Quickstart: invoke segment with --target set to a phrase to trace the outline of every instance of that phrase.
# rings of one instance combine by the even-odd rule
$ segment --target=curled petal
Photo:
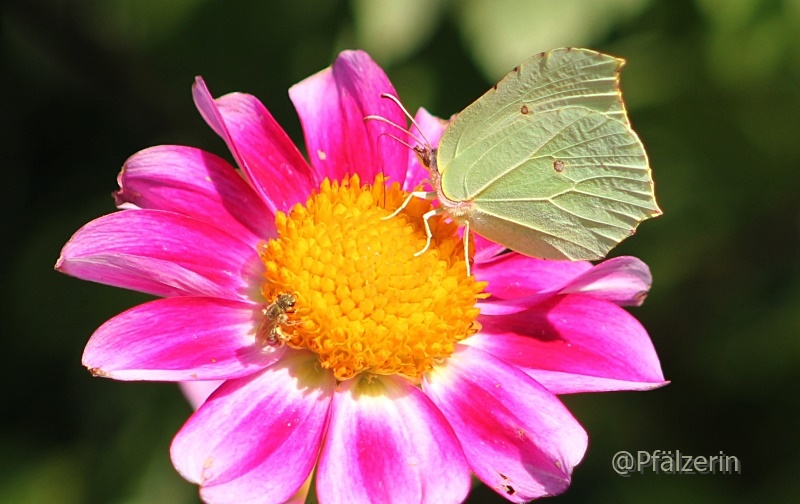
[[[556,292],[575,278],[592,268],[592,264],[586,261],[557,261],[534,258],[511,252],[495,258],[489,262],[480,263],[476,260],[474,271],[476,277],[483,281],[488,281],[487,292],[492,292],[492,298],[507,299],[521,298],[535,294]]]
[[[340,180],[347,174],[360,174],[363,182],[371,182],[377,174],[384,173],[390,181],[404,182],[407,163],[407,148],[386,134],[406,140],[404,132],[380,121],[363,121],[366,115],[377,115],[405,128],[406,120],[401,110],[391,101],[381,97],[382,92],[397,95],[383,70],[363,51],[343,51],[332,66],[306,79],[290,88],[289,93],[297,111],[303,128],[310,160],[316,174],[316,183],[325,178]]]
[[[251,95],[242,93],[232,93],[214,100],[201,77],[197,77],[192,90],[196,106],[210,127],[225,141],[234,157],[272,213],[287,210],[296,203],[305,201],[314,186],[310,168],[288,136],[260,101]]]
[[[670,382],[663,380],[657,381],[637,381],[633,379],[626,380],[582,375],[576,373],[522,368],[523,371],[549,390],[558,394],[619,391],[644,391],[656,389],[666,385]]]
[[[641,305],[653,281],[646,264],[634,257],[625,256],[607,260],[586,270],[574,277],[565,285],[561,286],[566,279],[587,267],[587,262],[582,262],[530,260],[526,258],[520,261],[519,257],[499,257],[491,264],[479,270],[482,279],[490,278],[494,280],[493,285],[499,289],[488,299],[478,303],[483,315],[507,315],[527,310],[559,294],[577,293],[608,301],[622,306],[631,305]],[[510,293],[519,293],[521,287],[527,290],[531,285],[520,286],[514,278],[513,264],[521,262],[540,266],[550,275],[538,275],[540,284],[550,281],[556,286],[519,297],[512,296],[506,297]]]
[[[486,300],[480,301],[477,304],[480,310],[481,315],[492,316],[509,315],[526,311],[537,305],[557,295],[553,293],[535,293],[524,297],[513,298],[509,299],[498,299],[490,298]]]
[[[432,503],[461,502],[467,495],[470,485],[469,469],[454,433],[442,415],[425,395],[405,380],[392,376],[377,376],[343,381],[335,395],[327,439],[321,455],[317,476],[317,493],[321,502],[350,504],[378,502],[409,503]]]
[[[275,235],[274,216],[257,195],[230,164],[217,156],[196,148],[180,146],[162,145],[140,151],[127,160],[118,178],[120,189],[114,195],[118,206],[163,210],[177,213],[212,224],[238,238],[254,248],[259,241]]]
[[[165,297],[187,295],[197,295],[223,298],[248,299],[253,295],[251,285],[257,285],[263,268],[255,249],[212,225],[170,212],[143,209],[121,211],[95,219],[78,230],[64,247],[56,264],[56,269],[70,275],[83,279],[130,289]]]
[[[252,373],[275,362],[283,354],[283,349],[263,348],[255,344],[254,334],[258,323],[254,318],[259,308],[252,304],[235,301],[207,298],[179,297],[152,301],[135,307],[109,320],[96,330],[88,342],[83,355],[83,364],[97,375],[122,380],[176,381],[187,380],[213,380],[235,378]]]
[[[314,355],[308,352],[290,351],[281,360],[265,370],[247,377],[224,382],[191,417],[172,441],[171,454],[173,463],[183,477],[202,486],[201,495],[206,503],[240,503],[285,502],[301,487],[314,466],[323,437],[335,380],[330,372],[316,370]]]
[[[573,467],[580,462],[586,450],[588,439],[586,433],[570,413],[554,395],[518,369],[479,350],[458,344],[458,349],[443,365],[428,373],[423,382],[423,390],[441,410],[455,431],[467,457],[470,467],[479,479],[512,502],[525,502],[540,497],[561,493],[568,487]]]
[[[483,350],[511,364],[521,367],[555,394],[615,390],[640,390],[654,388],[665,384],[659,361],[648,334],[637,320],[623,309],[609,302],[582,295],[557,296],[529,310],[510,315],[480,317],[482,328],[480,332],[467,339],[463,343]]]
[[[652,284],[652,278],[648,266],[638,258],[627,256],[623,256],[607,260],[595,266],[572,280],[560,290],[561,294],[580,293],[589,295],[593,297],[606,300],[622,306],[638,306],[643,303]]]

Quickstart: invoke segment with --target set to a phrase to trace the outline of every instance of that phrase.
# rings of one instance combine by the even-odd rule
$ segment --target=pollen
[[[455,224],[434,216],[429,222],[433,235],[430,248],[417,258],[414,253],[424,248],[426,237],[422,216],[432,208],[430,202],[414,198],[395,216],[387,219],[403,202],[408,194],[396,183],[387,186],[381,175],[371,184],[362,185],[356,175],[339,182],[325,180],[303,205],[298,203],[287,213],[276,214],[277,237],[260,245],[259,254],[265,266],[265,278],[260,291],[270,303],[282,295],[289,294],[297,301],[283,319],[280,329],[280,343],[296,349],[307,349],[317,354],[322,368],[330,369],[338,380],[345,380],[363,373],[405,376],[413,381],[455,352],[455,343],[478,331],[476,300],[487,297],[484,291],[486,284],[467,275],[463,246]]]

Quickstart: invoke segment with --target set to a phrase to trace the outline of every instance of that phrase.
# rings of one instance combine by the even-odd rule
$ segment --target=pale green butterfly
[[[428,249],[432,235],[428,219],[442,212],[465,227],[464,244],[469,276],[468,236],[471,231],[522,254],[547,259],[594,260],[603,258],[614,246],[633,233],[641,221],[662,214],[655,200],[651,172],[643,145],[629,123],[619,87],[619,72],[625,60],[586,49],[562,48],[535,55],[511,71],[491,89],[456,116],[445,130],[436,150],[425,141],[414,147],[422,164],[428,168],[433,192],[413,191],[394,216],[414,197],[439,200],[440,205],[423,216],[428,243],[417,255]]]

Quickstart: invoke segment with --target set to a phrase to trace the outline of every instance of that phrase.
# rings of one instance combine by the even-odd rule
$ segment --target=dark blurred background
[[[648,329],[671,385],[654,392],[569,396],[564,400],[590,433],[590,448],[569,489],[557,502],[796,502],[800,491],[800,435],[797,430],[800,364],[800,2],[789,0],[619,0],[503,1],[481,0],[326,0],[281,2],[190,0],[6,0],[2,13],[2,240],[2,414],[0,418],[0,503],[195,503],[197,488],[183,481],[170,466],[168,443],[191,411],[174,385],[93,379],[79,363],[83,347],[93,330],[108,318],[146,299],[141,295],[73,279],[52,271],[61,247],[84,222],[114,210],[115,177],[126,157],[148,146],[169,143],[193,145],[228,156],[227,151],[197,114],[189,94],[194,75],[202,74],[215,95],[242,90],[258,96],[300,145],[303,138],[286,89],[331,63],[339,49],[365,48],[386,70],[410,110],[422,105],[443,118],[462,109],[515,65],[536,52],[562,46],[586,46],[627,58],[622,84],[633,124],[649,151],[663,217],[647,222],[611,255],[635,254],[651,266],[655,283],[646,304],[632,311]],[[614,452],[657,449],[700,455],[732,454],[741,461],[741,475],[617,475],[610,466]],[[475,489],[471,502],[504,502],[489,491]]]

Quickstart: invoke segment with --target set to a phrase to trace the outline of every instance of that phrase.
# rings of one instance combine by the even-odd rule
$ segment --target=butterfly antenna
[[[366,121],[371,120],[382,122],[387,124],[405,133],[410,136],[420,144],[423,145],[430,145],[427,141],[424,136],[421,138],[415,135],[403,126],[399,125],[392,121],[384,117],[376,115],[369,115],[362,118]],[[408,146],[409,144],[405,142],[400,142]],[[398,138],[393,136],[391,137],[396,139]]]
[[[414,150],[414,146],[413,146],[396,136],[389,133],[384,133],[379,134],[379,137],[383,136],[387,136],[391,138],[401,144],[407,147],[412,150]]]
[[[381,96],[383,98],[388,99],[395,103],[398,107],[410,121],[412,125],[416,128],[420,136],[423,141],[420,141],[420,138],[408,131],[408,134],[422,145],[426,146],[427,148],[431,148],[431,144],[425,136],[421,128],[414,118],[409,112],[403,105],[397,97],[391,94],[387,93],[382,93]]]
[[[378,138],[385,136],[389,137],[412,150],[414,150],[414,147],[398,137],[389,133],[384,132],[380,134],[379,133]],[[382,117],[378,116],[366,116],[363,120],[378,120],[386,123],[396,127],[400,127],[395,124],[389,121]],[[384,198],[383,204],[385,205],[386,201],[385,180],[385,175],[382,166],[381,168],[381,173],[384,174],[384,190],[383,194]]]
[[[403,132],[416,141],[418,145],[424,146],[424,150],[429,152],[432,148],[430,143],[423,133],[421,128],[405,107],[401,103],[398,98],[391,94],[382,92],[381,97],[390,100],[398,106],[416,129],[419,134],[419,137],[413,133],[406,127],[400,125],[382,116],[376,115],[369,115],[362,118],[365,121],[375,120],[386,124]],[[382,133],[378,136],[387,136],[397,141],[417,153],[418,155],[422,148],[417,146],[413,146],[396,136],[389,133]],[[406,201],[400,209],[404,208],[407,203]],[[386,195],[384,182],[384,199]]]

